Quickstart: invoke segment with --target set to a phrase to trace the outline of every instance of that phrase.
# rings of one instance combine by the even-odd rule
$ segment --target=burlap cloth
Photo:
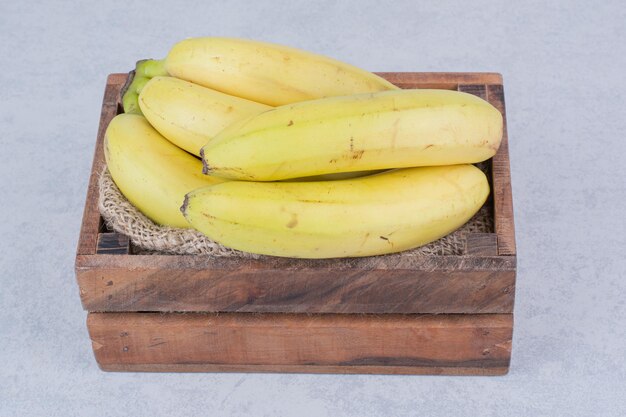
[[[208,238],[196,230],[176,228],[157,225],[144,215],[125,198],[115,184],[106,166],[99,178],[99,210],[109,229],[128,236],[133,246],[133,253],[150,254],[159,254],[202,255],[220,257],[236,257],[259,258],[260,256],[228,248]],[[411,250],[402,252],[402,256],[445,255],[462,255],[465,247],[465,238],[468,233],[489,233],[493,231],[493,219],[487,203],[473,218],[458,230],[430,244]]]

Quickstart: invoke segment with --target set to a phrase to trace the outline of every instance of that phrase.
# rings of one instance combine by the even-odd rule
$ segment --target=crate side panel
[[[88,186],[85,206],[77,250],[77,254],[94,254],[96,251],[96,247],[101,224],[101,220],[98,208],[98,178],[104,164],[103,142],[106,129],[110,121],[117,113],[119,92],[124,80],[117,74],[113,74],[108,77],[103,102],[92,166]]]
[[[377,74],[394,84],[402,88],[429,88],[456,89],[459,84],[502,84],[502,76],[497,73],[469,73],[447,72],[378,72]]]
[[[487,96],[489,102],[501,111],[504,121],[502,142],[496,154],[492,159],[492,177],[494,200],[494,217],[496,233],[498,236],[498,253],[501,255],[516,255],[516,248],[514,226],[513,207],[511,183],[510,161],[506,117],[506,112],[503,87],[502,85],[489,85],[487,88]]]
[[[509,370],[508,366],[498,367],[448,367],[426,366],[422,367],[414,366],[349,366],[291,365],[232,365],[210,364],[97,364],[101,370],[111,372],[154,372],[161,373],[165,372],[176,373],[294,373],[321,374],[373,374],[412,375],[436,375],[459,376],[498,376],[507,374]]]
[[[101,367],[143,365],[199,365],[260,367],[262,371],[287,366],[298,372],[307,372],[307,366],[350,368],[355,367],[377,367],[383,374],[385,367],[415,368],[417,373],[423,373],[425,368],[433,368],[436,374],[442,370],[508,368],[511,349],[512,315],[333,315],[261,314],[168,314],[146,313],[91,313],[87,320],[96,358]]]
[[[98,255],[83,260],[84,267],[76,271],[84,308],[89,311],[171,311],[325,313],[512,313],[515,285],[515,274],[512,257],[502,260],[498,257],[469,257],[465,256],[406,259],[400,256],[392,256],[338,260],[309,261],[283,258],[268,258],[263,260],[217,259],[186,257],[183,262],[177,262],[175,257],[152,255],[105,255]]]

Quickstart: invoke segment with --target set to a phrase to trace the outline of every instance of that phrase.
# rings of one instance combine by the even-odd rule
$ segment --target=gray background
[[[625,80],[626,8],[622,1],[591,2],[409,1],[296,2],[193,1],[176,7],[173,1],[36,2],[0,0],[0,272],[0,416],[218,415],[377,416],[413,415],[438,416],[554,416],[625,415],[625,276],[626,130]],[[512,366],[509,375],[501,377],[352,376],[257,374],[120,374],[99,372],[93,358],[72,269],[106,74],[129,70],[139,57],[162,57],[176,40],[200,35],[240,36],[283,43],[339,58],[370,70],[399,71],[496,71],[504,74],[508,115],[519,260]]]

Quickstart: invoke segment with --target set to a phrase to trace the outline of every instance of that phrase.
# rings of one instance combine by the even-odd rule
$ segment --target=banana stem
[[[125,113],[143,114],[142,113],[138,103],[139,94],[147,82],[155,76],[168,75],[164,66],[164,60],[157,60],[148,59],[138,61],[136,65],[136,69],[129,74],[129,82],[122,93],[122,103]]]
[[[168,74],[165,68],[165,60],[146,59],[138,61],[136,65],[136,73],[140,75],[145,77],[152,78],[156,76],[167,76]]]

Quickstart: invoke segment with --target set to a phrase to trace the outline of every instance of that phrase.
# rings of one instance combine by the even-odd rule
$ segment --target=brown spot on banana
[[[298,223],[298,218],[296,213],[293,213],[292,212],[290,221],[286,224],[286,227],[292,229],[290,228],[294,228]]]
[[[202,215],[207,218],[211,220],[216,219],[216,217],[207,213],[203,212],[201,212]]]

